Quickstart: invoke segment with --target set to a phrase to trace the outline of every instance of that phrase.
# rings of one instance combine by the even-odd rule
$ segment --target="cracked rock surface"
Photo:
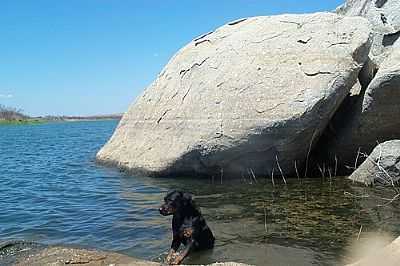
[[[98,160],[138,174],[153,176],[184,175],[218,175],[241,176],[251,174],[268,176],[271,172],[287,174],[295,173],[294,163],[301,165],[306,159],[310,144],[314,144],[336,110],[357,80],[358,73],[366,61],[370,46],[370,28],[367,20],[360,17],[345,17],[330,13],[316,13],[305,15],[283,15],[267,17],[254,17],[235,21],[197,38],[175,54],[157,78],[129,108],[109,141],[97,154]]]

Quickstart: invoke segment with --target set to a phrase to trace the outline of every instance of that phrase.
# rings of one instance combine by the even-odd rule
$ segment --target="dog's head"
[[[169,192],[168,192],[166,196],[164,198],[164,204],[159,208],[160,214],[165,216],[172,215],[178,210],[182,208],[191,204],[192,204],[192,195],[188,193],[184,193],[179,191],[174,190]]]

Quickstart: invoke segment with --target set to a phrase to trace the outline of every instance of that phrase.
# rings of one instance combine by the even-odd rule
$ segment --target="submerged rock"
[[[45,248],[45,246],[37,243],[25,241],[0,241],[0,265],[12,265],[17,261],[18,257],[23,256],[27,256],[34,253],[39,251]]]
[[[354,181],[363,183],[367,185],[371,185],[377,183],[385,185],[393,185],[397,183],[400,178],[400,140],[391,140],[378,145],[368,157],[357,169],[349,178]]]
[[[316,13],[305,15],[285,15],[266,17],[256,17],[234,21],[212,32],[195,39],[176,54],[158,77],[131,106],[122,119],[111,139],[97,154],[97,160],[140,174],[154,176],[183,175],[221,175],[238,176],[251,174],[260,175],[295,173],[295,163],[299,166],[305,161],[310,148],[316,142],[332,116],[357,80],[357,76],[368,55],[370,44],[370,30],[368,21],[360,17],[344,17],[331,13]]]

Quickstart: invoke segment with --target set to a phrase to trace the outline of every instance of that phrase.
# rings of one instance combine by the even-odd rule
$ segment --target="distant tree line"
[[[18,120],[30,118],[27,115],[23,114],[23,111],[24,110],[11,107],[8,107],[0,104],[0,119],[5,120]]]

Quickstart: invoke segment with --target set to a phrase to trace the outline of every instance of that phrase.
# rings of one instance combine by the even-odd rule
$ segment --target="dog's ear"
[[[185,206],[193,204],[192,195],[192,194],[184,192],[182,196],[183,198],[184,205],[187,205]]]

